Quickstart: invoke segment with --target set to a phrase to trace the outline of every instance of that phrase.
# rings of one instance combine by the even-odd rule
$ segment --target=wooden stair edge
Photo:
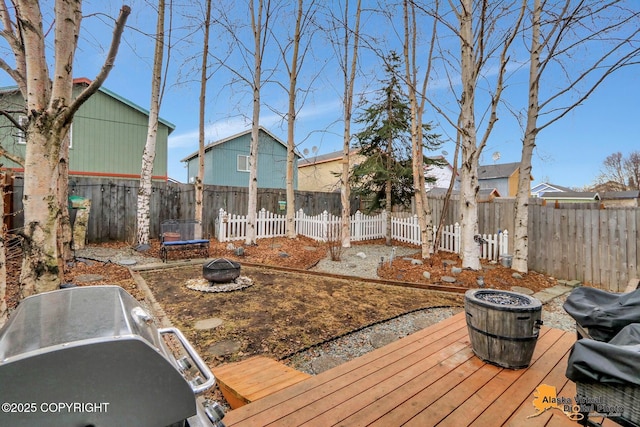
[[[233,410],[246,404],[274,393],[305,380],[312,376],[297,370],[275,360],[260,356],[255,356],[242,361],[226,364],[212,369],[220,390]],[[256,378],[258,374],[265,379],[262,387],[256,384]],[[274,378],[269,378],[272,373]]]

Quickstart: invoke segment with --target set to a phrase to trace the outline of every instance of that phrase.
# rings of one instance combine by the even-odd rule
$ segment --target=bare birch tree
[[[519,30],[524,15],[526,0],[481,1],[467,0],[449,1],[454,18],[451,22],[437,11],[429,12],[445,27],[454,33],[460,44],[460,58],[447,61],[445,68],[456,62],[460,65],[458,70],[449,71],[449,75],[459,74],[461,88],[458,97],[459,113],[454,119],[443,108],[432,101],[428,101],[457,131],[459,135],[461,160],[460,169],[461,256],[463,268],[476,270],[481,269],[479,247],[475,239],[478,234],[478,212],[477,197],[479,189],[478,172],[478,164],[483,150],[498,118],[497,111],[502,95],[509,57],[508,53]],[[476,95],[481,80],[490,87],[484,87],[489,93],[488,101],[481,118],[477,118],[478,102]],[[489,76],[495,76],[491,85]],[[446,56],[446,52],[442,51],[442,57]],[[478,129],[484,124],[483,130]],[[480,119],[486,116],[486,120]]]
[[[295,199],[294,182],[295,154],[296,147],[295,136],[295,128],[297,113],[299,108],[297,100],[298,90],[298,79],[300,71],[310,47],[310,27],[316,11],[316,0],[311,0],[305,7],[304,0],[298,0],[295,12],[296,17],[293,37],[286,46],[280,45],[283,62],[287,70],[289,85],[287,92],[288,96],[287,125],[287,151],[286,174],[286,234],[288,238],[296,237],[295,222]],[[286,56],[291,49],[291,56],[290,61]],[[306,43],[302,44],[302,39],[307,35]]]
[[[245,244],[252,245],[256,243],[257,233],[256,227],[257,221],[258,155],[261,101],[262,75],[263,60],[267,42],[271,11],[271,2],[267,0],[256,0],[250,0],[251,30],[252,28],[254,46],[253,51],[253,73],[252,90],[253,96],[251,137],[249,159],[249,181],[247,225]]]
[[[152,180],[153,168],[156,152],[156,145],[161,101],[160,90],[161,92],[162,73],[165,39],[164,29],[165,11],[165,0],[158,0],[158,6],[154,55],[151,88],[151,97],[147,136],[142,156],[141,174],[137,200],[137,213],[136,242],[138,246],[148,245],[150,229],[150,200],[152,188]]]
[[[340,178],[341,212],[340,238],[342,247],[350,247],[350,213],[351,209],[350,202],[349,172],[350,163],[351,123],[353,112],[353,98],[358,62],[358,53],[361,39],[360,28],[360,22],[362,9],[361,0],[356,0],[356,7],[354,12],[350,12],[350,0],[345,0],[343,8],[338,11],[329,9],[330,19],[328,34],[331,44],[335,51],[343,83],[342,103],[343,107],[343,145]],[[353,13],[354,24],[349,23]]]
[[[615,72],[630,65],[637,65],[640,52],[638,36],[640,32],[640,11],[618,0],[603,1],[599,0],[545,2],[534,0],[531,15],[531,27],[528,98],[515,213],[514,248],[513,269],[522,272],[528,272],[528,202],[530,195],[531,164],[537,136],[539,132],[562,118],[580,105],[607,79]],[[553,81],[544,82],[545,72],[559,64],[566,78],[564,83],[555,76]],[[546,97],[540,100],[540,89],[544,84]],[[582,59],[579,67],[573,59],[579,54]]]
[[[416,59],[417,49],[417,34],[416,5],[408,0],[404,0],[403,5],[404,33],[403,53],[405,64],[405,70],[411,113],[411,129],[412,151],[413,179],[415,203],[421,234],[421,255],[423,259],[429,258],[433,248],[433,223],[426,193],[424,170],[424,152],[423,119],[426,100],[426,92],[430,76],[433,52],[436,36],[437,22],[434,18],[428,56],[426,61],[427,65],[421,86],[418,82],[418,68]],[[434,7],[437,12],[438,3],[436,0]]]
[[[58,197],[59,174],[62,146],[68,133],[74,115],[83,103],[98,90],[113,67],[123,29],[130,11],[129,6],[123,6],[117,19],[110,48],[102,68],[94,80],[74,100],[73,95],[73,65],[82,18],[81,1],[55,1],[54,12],[53,43],[47,40],[48,30],[43,29],[43,17],[39,2],[16,0],[11,3],[15,8],[9,9],[4,1],[0,2],[0,34],[12,51],[15,63],[11,64],[0,57],[0,68],[15,80],[25,101],[27,124],[24,130],[26,138],[23,208],[25,216],[24,239],[24,255],[21,273],[21,296],[25,296],[58,288],[63,273],[59,242],[60,221],[62,213]],[[50,72],[46,54],[50,48],[53,52],[53,68]]]
[[[231,87],[235,87],[239,83],[244,85],[251,91],[251,138],[249,150],[249,172],[247,214],[247,226],[245,244],[252,245],[256,243],[257,231],[256,227],[257,219],[258,157],[261,105],[261,93],[263,84],[269,80],[272,70],[263,68],[265,57],[269,43],[273,15],[277,12],[278,2],[271,0],[247,0],[249,16],[249,26],[235,19],[229,10],[237,8],[237,2],[220,2],[216,4],[216,22],[229,39],[225,54],[218,54],[224,49],[218,49],[210,54],[216,66],[225,70],[232,76],[226,84]],[[247,35],[247,27],[251,34]]]
[[[198,172],[194,182],[195,194],[195,220],[202,222],[203,218],[204,171],[205,161],[204,163],[205,147],[205,118],[206,96],[207,83],[208,79],[207,70],[209,51],[209,43],[211,20],[211,0],[206,0],[206,7],[204,23],[204,39],[202,55],[200,85],[199,110],[199,138],[198,161]]]

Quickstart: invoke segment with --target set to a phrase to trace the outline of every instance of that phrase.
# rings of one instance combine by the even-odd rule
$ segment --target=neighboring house
[[[428,192],[432,188],[448,188],[453,174],[453,168],[444,156],[439,156],[435,157],[430,157],[430,159],[438,162],[440,164],[433,164],[425,165],[425,178],[431,178],[436,180],[433,182],[426,181],[425,186]]]
[[[581,192],[573,191],[557,192],[553,192],[547,191],[539,197],[548,202],[569,203],[582,203],[597,202],[601,200],[600,195],[596,192]]]
[[[251,133],[250,129],[243,132],[209,144],[205,146],[204,163],[204,184],[211,185],[249,187],[249,164]],[[286,189],[287,145],[282,141],[264,128],[260,126],[259,131],[257,176],[258,188],[269,188]],[[189,183],[193,183],[198,174],[199,160],[199,154],[197,151],[181,160],[187,164],[187,178]],[[298,189],[298,161],[300,157],[297,152],[294,157],[294,189]]]
[[[601,198],[602,204],[606,207],[640,207],[640,191],[636,190],[629,190],[627,191],[607,191],[599,193]]]
[[[142,154],[146,141],[148,130],[149,112],[123,97],[105,88],[101,88],[86,101],[75,114],[70,132],[69,167],[70,176],[76,175],[136,179],[140,177]],[[168,136],[176,127],[169,122],[159,119],[153,175],[154,180],[167,180],[167,148]],[[14,126],[9,126],[6,118],[0,116],[0,144],[9,152],[23,156],[25,152],[25,134]],[[27,117],[19,112],[24,109],[24,101],[16,86],[11,88],[0,88],[0,110],[12,112],[18,122],[25,124]],[[74,79],[74,96],[91,83],[87,78]],[[18,165],[3,158],[3,167],[19,172],[24,170]]]
[[[298,165],[299,173],[299,189],[305,191],[335,192],[340,190],[340,175],[342,172],[342,161],[343,151],[341,150],[300,160]],[[425,186],[427,190],[434,187],[448,187],[453,171],[453,169],[446,159],[442,156],[430,158],[440,163],[440,165],[424,165],[425,177],[435,178],[435,182],[427,182]],[[349,158],[350,170],[355,166],[364,161],[364,156],[358,154],[358,150],[351,150]]]
[[[333,192],[340,191],[340,183],[341,179],[343,151],[341,150],[300,160],[298,163],[298,189],[302,191]],[[364,156],[358,154],[358,150],[352,150],[349,156],[350,170],[364,160]]]
[[[480,189],[478,192],[478,203],[484,203],[493,201],[497,197],[501,197],[501,196],[497,189]],[[448,188],[439,187],[428,190],[428,197],[442,198],[446,195]],[[452,190],[451,196],[459,196],[460,192],[457,190]]]
[[[509,163],[489,165],[482,165],[478,166],[478,178],[480,189],[495,189],[504,197],[515,197],[517,193],[519,174],[519,162],[515,162],[513,163]]]
[[[616,192],[625,191],[629,189],[627,186],[618,182],[610,180],[606,182],[598,184],[589,189],[600,193],[607,192]]]
[[[531,197],[539,197],[546,192],[569,192],[574,190],[569,188],[554,184],[544,182],[536,185],[531,188]]]

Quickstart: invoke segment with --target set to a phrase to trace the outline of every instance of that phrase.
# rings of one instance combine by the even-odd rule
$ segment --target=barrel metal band
[[[479,329],[468,323],[468,327],[481,334],[489,337],[494,338],[501,339],[507,341],[521,342],[530,341],[537,338],[539,336],[535,335],[527,337],[506,337],[493,334],[490,333]]]

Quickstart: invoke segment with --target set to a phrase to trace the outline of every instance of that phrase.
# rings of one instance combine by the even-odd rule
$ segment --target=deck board
[[[533,401],[537,386],[544,384],[556,387],[558,396],[571,397],[575,396],[575,385],[564,377],[569,352],[576,338],[574,333],[543,327],[529,368],[517,370],[505,369],[483,362],[472,353],[463,312],[395,342],[228,413],[224,420],[228,427],[263,426],[332,426],[405,425],[426,426],[433,425],[458,427],[463,425],[486,426],[508,425],[515,426],[576,426],[575,422],[557,409],[549,410],[537,416]]]

